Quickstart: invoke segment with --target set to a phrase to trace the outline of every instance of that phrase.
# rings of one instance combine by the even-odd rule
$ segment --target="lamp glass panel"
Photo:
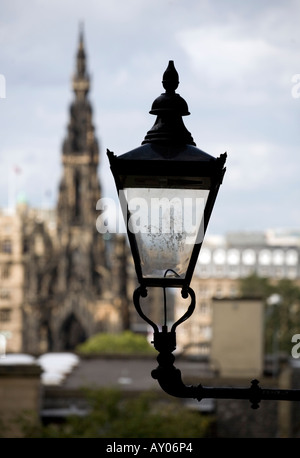
[[[128,231],[134,234],[137,244],[142,272],[144,278],[185,277],[192,253],[195,244],[202,242],[204,234],[204,225],[203,216],[209,190],[203,189],[140,188],[128,188],[123,191],[127,202],[128,218]]]

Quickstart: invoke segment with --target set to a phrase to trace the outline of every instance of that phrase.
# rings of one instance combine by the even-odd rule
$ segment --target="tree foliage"
[[[271,284],[268,278],[262,277],[257,276],[255,273],[247,277],[239,279],[239,289],[242,296],[245,297],[261,298],[265,300],[272,294],[275,292],[274,288]]]
[[[119,390],[109,388],[97,390],[87,390],[86,394],[91,410],[86,416],[75,416],[68,418],[66,422],[58,425],[52,424],[45,426],[29,422],[28,417],[24,423],[24,437],[29,438],[192,438],[209,437],[213,423],[213,418],[188,409],[178,400],[172,398],[171,402],[161,401],[154,392],[146,392],[132,398],[124,397]]]
[[[242,296],[260,297],[264,302],[265,306],[265,332],[266,352],[273,352],[275,347],[277,351],[290,353],[291,349],[291,339],[294,334],[300,333],[300,288],[295,281],[288,279],[281,279],[275,282],[267,278],[260,277],[254,274],[240,280],[240,292]]]
[[[80,353],[87,355],[90,354],[153,354],[155,353],[154,347],[150,345],[145,336],[134,333],[130,331],[125,331],[118,334],[100,333],[93,336],[85,342],[79,345],[76,350]]]

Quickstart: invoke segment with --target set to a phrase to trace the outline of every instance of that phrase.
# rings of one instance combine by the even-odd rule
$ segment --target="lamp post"
[[[153,345],[159,353],[157,360],[159,365],[152,373],[152,377],[157,379],[164,391],[176,397],[201,399],[206,398],[223,398],[250,399],[253,408],[257,408],[261,399],[290,399],[291,394],[284,390],[262,390],[255,379],[250,388],[222,388],[184,385],[181,379],[181,372],[173,366],[175,358],[173,352],[176,348],[176,327],[192,316],[196,303],[195,294],[190,285],[195,266],[214,205],[225,172],[226,152],[216,158],[198,149],[190,133],[184,125],[182,117],[190,114],[185,100],[175,92],[179,84],[179,79],[173,61],[169,61],[168,67],[164,73],[162,83],[165,90],[153,103],[150,113],[156,116],[156,120],[140,146],[120,156],[107,151],[125,221],[139,286],[134,292],[133,299],[136,310],[145,321],[152,326],[154,333]],[[140,299],[147,296],[147,289],[152,287],[169,288],[181,288],[182,298],[190,298],[190,304],[181,318],[175,322],[169,331],[167,324],[166,296],[164,293],[163,319],[161,325],[153,322],[142,310]],[[300,389],[294,396],[300,400]]]

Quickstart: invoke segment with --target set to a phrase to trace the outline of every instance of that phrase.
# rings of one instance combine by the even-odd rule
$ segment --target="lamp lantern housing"
[[[216,158],[197,148],[192,136],[183,123],[182,117],[190,114],[185,100],[175,91],[179,83],[178,74],[174,66],[174,61],[170,61],[162,80],[165,91],[153,103],[150,113],[156,116],[156,120],[140,146],[118,157],[111,152],[107,152],[124,216],[138,280],[143,289],[149,286],[180,287],[185,290],[189,287],[202,243],[225,170],[226,153]]]

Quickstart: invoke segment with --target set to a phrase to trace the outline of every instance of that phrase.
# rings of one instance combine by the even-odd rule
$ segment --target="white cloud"
[[[270,193],[275,189],[278,192],[285,192],[294,185],[298,186],[298,176],[299,162],[297,156],[297,147],[289,148],[271,142],[254,142],[234,143],[228,144],[228,150],[226,180],[226,188],[231,192],[236,192],[241,191],[256,194],[262,193],[266,195]],[[220,151],[220,146],[216,148]]]
[[[231,26],[218,27],[208,27],[181,31],[178,35],[178,39],[190,57],[192,66],[202,75],[206,76],[211,83],[219,85],[229,81],[235,84],[255,71],[259,68],[264,59],[269,58],[273,58],[276,53],[276,49],[272,46],[260,38],[248,39],[250,38],[242,38],[234,32]]]
[[[282,93],[286,91],[286,83],[290,77],[294,60],[294,55],[283,49],[279,48],[259,37],[253,39],[234,34],[232,29],[228,26],[213,28],[188,30],[179,33],[179,40],[190,59],[190,65],[202,87],[201,95],[205,97],[204,92],[210,91],[211,98],[217,97],[232,103],[253,106],[268,102],[275,97],[280,97]]]
[[[248,191],[266,188],[267,184],[273,181],[274,177],[274,169],[271,173],[272,168],[271,165],[274,160],[276,147],[274,145],[265,143],[250,143],[246,144],[239,144],[231,145],[228,161],[227,186],[231,189],[238,191],[239,190],[246,190]],[[275,174],[279,171],[275,169]]]

